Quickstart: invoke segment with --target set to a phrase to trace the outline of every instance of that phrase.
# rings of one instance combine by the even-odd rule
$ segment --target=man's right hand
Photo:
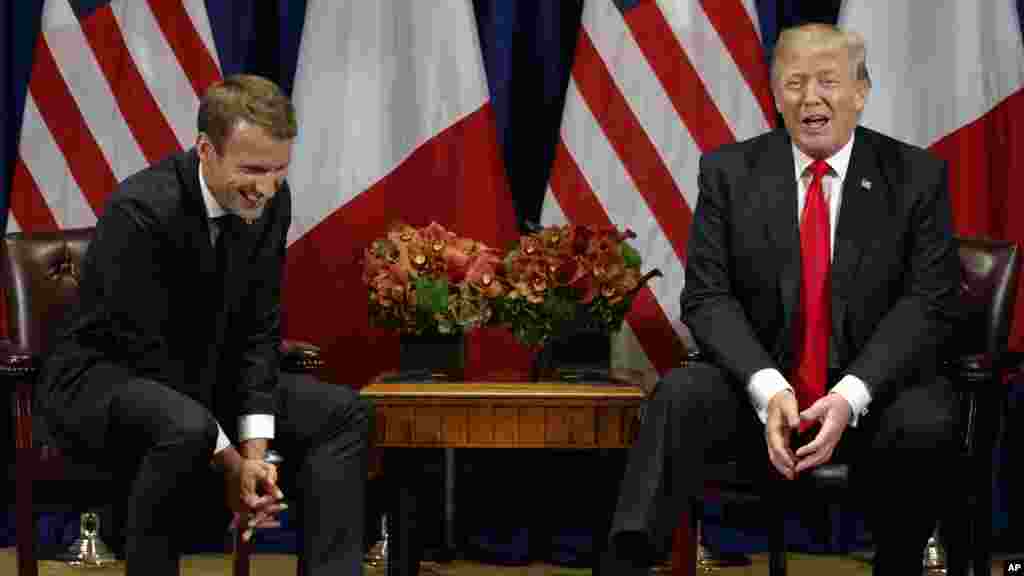
[[[765,437],[770,459],[775,468],[786,478],[791,480],[795,478],[796,457],[790,446],[791,432],[799,428],[800,420],[798,406],[795,396],[791,390],[782,390],[771,397],[767,406],[767,416],[765,432]]]
[[[238,527],[243,530],[243,540],[248,541],[255,527],[268,524],[280,512],[288,507],[282,501],[284,495],[277,486],[277,471],[275,466],[259,460],[241,458],[236,461],[236,465],[224,469],[228,507],[238,515],[239,521],[245,523]]]

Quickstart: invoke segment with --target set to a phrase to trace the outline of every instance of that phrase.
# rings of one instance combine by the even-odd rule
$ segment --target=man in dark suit
[[[773,53],[772,91],[786,127],[704,155],[700,163],[699,198],[691,228],[682,301],[683,319],[707,360],[667,373],[650,401],[621,486],[605,571],[611,574],[641,573],[652,548],[661,548],[683,510],[702,493],[707,464],[736,460],[791,481],[816,466],[838,459],[851,463],[852,482],[863,489],[876,548],[874,574],[920,574],[924,547],[937,517],[930,487],[955,447],[954,425],[959,410],[949,381],[937,374],[937,357],[951,328],[950,305],[960,278],[953,237],[945,164],[926,152],[857,125],[870,86],[862,38],[828,25],[813,24],[783,31]]]
[[[300,560],[307,575],[360,574],[362,550],[363,502],[372,407],[349,388],[279,373],[281,285],[292,199],[285,178],[297,125],[293,106],[273,82],[254,76],[234,76],[212,86],[200,102],[196,145],[126,179],[108,199],[83,264],[79,303],[46,366],[36,395],[57,442],[76,457],[94,459],[128,471],[130,483],[125,532],[127,575],[177,575],[183,538],[210,525],[223,531],[228,517],[208,516],[211,494],[239,515],[246,538],[285,507],[276,467],[263,461],[270,438],[285,456],[282,478],[298,505]],[[224,481],[211,482],[212,467]]]

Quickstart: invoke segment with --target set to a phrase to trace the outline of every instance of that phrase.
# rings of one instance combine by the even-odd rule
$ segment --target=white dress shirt
[[[835,237],[842,198],[842,191],[851,156],[854,139],[852,135],[850,140],[830,158],[826,159],[831,170],[822,178],[822,189],[829,208],[830,232],[830,254],[834,253]],[[786,379],[776,368],[766,368],[756,371],[749,379],[747,389],[758,416],[763,423],[767,421],[767,406],[770,399],[777,393],[784,390],[794,390]],[[867,408],[872,398],[864,381],[852,374],[845,374],[831,390],[846,399],[851,409],[850,426],[856,426],[860,416],[867,414]],[[797,221],[800,222],[811,178],[808,168],[814,160],[794,146],[795,172],[798,189]]]
[[[238,436],[241,442],[251,439],[273,439],[275,430],[274,414],[249,414],[239,416],[237,424],[238,428]],[[212,195],[206,184],[200,164],[199,179],[203,197],[209,218],[215,218],[227,214],[221,206]],[[214,455],[231,446],[230,441],[218,421],[218,435]],[[211,242],[213,242],[213,229],[211,225]]]

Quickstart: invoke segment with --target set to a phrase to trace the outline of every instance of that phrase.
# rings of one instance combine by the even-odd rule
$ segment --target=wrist
[[[237,471],[241,465],[243,457],[232,445],[215,454],[213,458],[214,466],[219,470],[226,473],[231,473]]]
[[[268,441],[265,439],[251,439],[240,442],[239,447],[239,452],[243,458],[262,461],[264,459],[266,451],[268,447]]]

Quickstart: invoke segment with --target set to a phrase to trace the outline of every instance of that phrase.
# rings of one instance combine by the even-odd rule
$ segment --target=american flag
[[[613,365],[665,371],[679,364],[688,338],[680,321],[679,297],[684,281],[685,248],[697,195],[698,156],[720,145],[760,134],[774,125],[775,115],[754,0],[588,0],[584,7],[558,145],[542,213],[542,224],[570,222],[613,225],[635,231],[638,237],[632,241],[643,257],[645,271],[656,267],[664,273],[638,294],[623,330],[613,345]]]
[[[8,231],[38,231],[94,226],[106,198],[122,179],[173,152],[191,146],[195,139],[199,96],[222,75],[204,0],[46,0],[42,16],[42,30],[36,45],[11,192]]]

